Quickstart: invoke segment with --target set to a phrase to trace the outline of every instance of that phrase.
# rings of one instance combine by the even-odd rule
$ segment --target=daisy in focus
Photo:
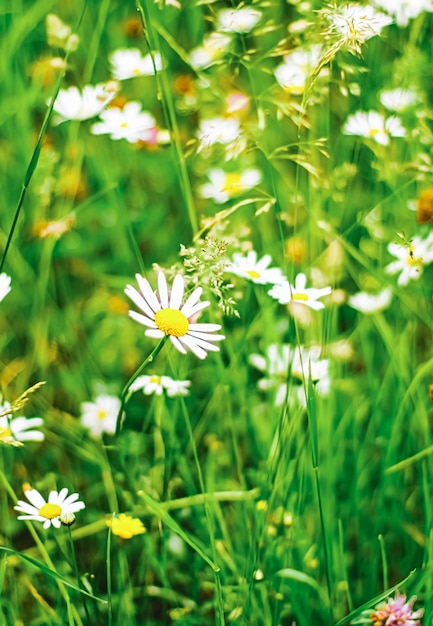
[[[149,112],[141,110],[141,104],[135,101],[131,101],[122,108],[113,107],[100,113],[100,118],[102,121],[95,123],[91,128],[91,132],[96,135],[107,134],[114,140],[126,139],[130,143],[135,143],[139,142],[152,143],[158,142],[158,131],[155,118]]]
[[[61,524],[68,525],[72,524],[75,519],[76,512],[85,508],[84,502],[80,501],[78,493],[73,493],[68,496],[68,488],[63,488],[58,492],[54,490],[50,492],[47,502],[36,489],[28,488],[24,492],[28,502],[19,500],[14,509],[25,515],[19,515],[17,519],[22,520],[37,521],[43,523],[43,528],[48,529],[51,525],[56,528],[60,528]]]
[[[406,286],[410,280],[416,280],[420,278],[424,266],[430,264],[433,260],[433,233],[430,233],[425,240],[419,236],[415,236],[407,245],[391,242],[388,246],[388,252],[398,259],[386,266],[385,271],[389,274],[395,274],[400,272],[397,282],[399,286]]]
[[[258,381],[258,388],[265,391],[274,389],[275,395],[275,406],[280,406],[284,403],[288,390],[288,385],[295,395],[289,394],[289,402],[295,397],[299,404],[305,408],[307,405],[304,384],[309,378],[311,373],[311,378],[318,395],[323,397],[329,394],[331,383],[329,375],[329,359],[320,359],[321,349],[318,345],[307,348],[303,346],[298,347],[287,344],[271,344],[268,348],[265,356],[258,354],[251,354],[249,358],[250,364],[267,375]]]
[[[117,93],[117,83],[113,81],[99,84],[94,86],[90,85],[85,86],[81,92],[76,86],[60,90],[54,104],[53,110],[57,114],[54,118],[54,123],[59,124],[71,120],[81,121],[90,119],[100,114]]]
[[[342,132],[348,135],[355,135],[369,138],[382,145],[388,145],[390,141],[390,137],[403,137],[407,135],[406,130],[402,125],[400,120],[397,116],[392,116],[385,119],[383,115],[375,111],[358,112],[350,116],[343,127]]]
[[[165,392],[168,397],[183,396],[188,395],[191,381],[187,380],[183,381],[177,381],[168,376],[161,376],[153,374],[140,376],[133,382],[129,388],[129,392],[135,392],[139,390],[143,391],[144,395],[161,395]]]
[[[240,173],[228,173],[223,170],[218,168],[209,170],[208,175],[210,182],[199,187],[199,192],[202,198],[210,198],[220,204],[241,193],[252,188],[260,183],[262,177],[260,171],[254,168],[245,169]]]
[[[241,8],[220,10],[217,16],[217,28],[219,31],[235,33],[247,33],[251,31],[261,19],[263,13],[250,7],[243,7]]]
[[[284,282],[285,278],[281,269],[277,267],[272,268],[268,267],[271,262],[271,255],[265,255],[259,261],[255,250],[250,250],[245,257],[239,253],[234,253],[232,264],[225,268],[226,272],[232,273],[242,278],[245,278],[257,284],[265,284],[269,283],[276,284]]]
[[[372,37],[380,34],[383,28],[391,24],[393,21],[391,17],[375,9],[370,5],[348,4],[347,5],[324,10],[323,13],[330,23],[331,31],[337,34],[341,39],[342,45],[347,47],[349,51],[359,53],[361,52],[361,44]]]
[[[272,297],[277,300],[282,304],[294,303],[306,305],[314,310],[318,310],[322,309],[326,306],[318,299],[330,294],[332,290],[330,286],[319,289],[315,288],[306,288],[306,284],[307,280],[306,275],[301,273],[296,276],[294,285],[292,285],[286,280],[281,284],[276,285],[267,293]]]
[[[45,437],[44,433],[36,429],[43,425],[43,419],[39,417],[28,418],[21,416],[13,418],[11,413],[6,413],[10,407],[10,403],[6,402],[0,405],[0,443],[18,446],[21,442],[32,441],[43,441]]]
[[[159,71],[163,68],[160,53],[148,54],[143,57],[139,49],[131,48],[133,49],[119,49],[113,52],[110,56],[111,73],[114,79],[120,81],[139,76],[143,76],[154,75],[155,71]]]
[[[364,314],[370,314],[379,312],[389,307],[392,297],[392,289],[388,287],[376,294],[370,294],[366,292],[360,292],[348,297],[348,305]]]
[[[98,438],[105,432],[111,434],[115,433],[118,413],[120,409],[121,403],[118,397],[105,394],[101,394],[96,397],[94,402],[85,402],[81,403],[81,415],[80,419],[82,426],[88,429],[94,438]]]
[[[143,276],[136,274],[139,291],[129,284],[125,290],[126,295],[131,299],[142,312],[129,311],[130,317],[148,328],[144,335],[157,339],[161,339],[165,336],[169,337],[172,343],[178,351],[185,355],[189,349],[197,358],[204,359],[209,351],[219,351],[219,347],[212,342],[224,340],[224,335],[213,334],[222,328],[217,324],[195,322],[200,312],[209,305],[210,301],[199,301],[203,290],[200,286],[194,290],[184,302],[185,281],[181,274],[177,274],[174,279],[170,295],[168,289],[167,282],[164,274],[161,271],[158,275],[158,296],[152,289],[149,283]]]
[[[2,301],[11,290],[11,277],[9,276],[5,273],[1,273],[0,276],[0,302]]]
[[[111,528],[111,532],[122,539],[129,539],[134,536],[142,534],[146,532],[146,529],[140,519],[121,513],[107,521],[107,526]]]

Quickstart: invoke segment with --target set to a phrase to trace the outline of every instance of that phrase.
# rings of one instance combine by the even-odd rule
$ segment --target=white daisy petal
[[[181,311],[186,315],[186,317],[190,318],[196,315],[197,313],[210,305],[210,301],[201,301],[192,306],[185,307],[183,307],[187,309],[187,313],[186,314],[184,310]]]
[[[221,329],[221,325],[217,324],[205,323],[197,323],[193,324],[189,324],[189,331],[200,332],[211,332],[216,331]]]
[[[168,293],[167,284],[165,276],[161,271],[158,275],[158,290],[161,306],[163,308],[167,308],[168,306]]]
[[[194,340],[190,338],[190,340],[185,340],[186,336],[182,338],[182,341],[199,359],[204,359],[207,355],[206,351],[201,348],[197,344]]]
[[[145,316],[134,311],[129,311],[129,316],[133,319],[141,324],[151,328],[156,328],[156,324],[153,320],[146,317]]]
[[[148,304],[154,312],[158,312],[161,308],[160,304],[157,299],[147,280],[139,274],[136,274],[136,279],[139,285],[141,291]]]
[[[147,330],[145,331],[145,335],[148,337],[154,338],[161,339],[164,337],[164,333],[160,330],[158,329],[152,330]]]
[[[29,489],[24,492],[25,497],[29,500],[30,503],[38,509],[40,508],[46,503],[44,499],[39,492],[35,489]]]
[[[154,312],[140,293],[134,288],[128,284],[124,291],[127,296],[135,303],[137,307],[141,309],[148,317],[153,318]]]
[[[183,354],[186,354],[187,352],[178,338],[174,336],[170,336],[170,340],[177,350]]]

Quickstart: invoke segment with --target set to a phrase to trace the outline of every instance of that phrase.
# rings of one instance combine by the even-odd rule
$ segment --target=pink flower
[[[424,613],[424,608],[413,612],[413,605],[417,599],[415,595],[406,602],[406,594],[400,594],[397,590],[395,598],[388,598],[386,602],[380,604],[370,616],[373,626],[421,626],[420,620]]]

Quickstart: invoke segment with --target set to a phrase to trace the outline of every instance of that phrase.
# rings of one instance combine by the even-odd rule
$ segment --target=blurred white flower
[[[398,117],[394,116],[386,118],[381,114],[375,111],[359,112],[349,116],[342,130],[344,134],[360,136],[373,139],[377,143],[384,145],[388,145],[391,137],[402,137],[406,136],[406,131]]]
[[[287,387],[289,384],[288,402],[292,402],[295,397],[302,407],[307,406],[304,384],[309,380],[310,376],[318,395],[323,396],[328,395],[330,390],[329,359],[320,359],[321,348],[317,346],[308,347],[302,346],[293,346],[289,344],[271,344],[267,350],[266,356],[251,354],[248,361],[260,371],[265,372],[267,376],[258,381],[258,387],[262,390],[275,390],[275,405],[280,406],[284,403],[287,393]]]
[[[74,513],[85,508],[85,503],[78,500],[80,494],[76,493],[68,494],[68,489],[64,488],[59,491],[50,491],[47,502],[36,489],[29,488],[24,491],[25,496],[30,503],[21,500],[20,499],[14,509],[24,514],[17,517],[18,520],[25,520],[43,522],[43,529],[48,529],[51,525],[58,529],[62,522],[69,526],[75,519]]]
[[[231,36],[215,32],[205,36],[201,45],[195,48],[190,51],[190,62],[193,68],[200,69],[204,69],[219,61],[225,54],[231,42]]]
[[[398,285],[403,286],[407,285],[410,280],[415,280],[419,279],[424,266],[430,264],[433,260],[433,231],[424,240],[419,236],[415,236],[411,241],[409,246],[396,243],[392,243],[388,244],[388,250],[391,255],[395,256],[398,260],[391,262],[385,269],[387,273],[392,274],[400,272],[398,280]]]
[[[180,395],[188,395],[191,381],[187,380],[183,381],[175,380],[168,376],[151,374],[153,375],[144,375],[139,377],[133,382],[129,388],[129,392],[134,392],[139,390],[143,391],[144,395],[162,395],[165,390],[167,396],[172,397]]]
[[[48,14],[46,17],[46,22],[47,42],[49,46],[59,48],[69,52],[72,52],[76,50],[79,44],[79,38],[77,34],[72,33],[72,29],[62,21],[59,17],[54,14]]]
[[[90,85],[85,86],[81,92],[76,86],[60,90],[54,104],[53,110],[57,115],[53,118],[56,125],[69,120],[83,121],[97,116],[115,96],[117,92],[117,83],[113,81],[99,84],[94,86]]]
[[[433,12],[433,0],[374,0],[374,4],[388,13],[393,17],[397,25],[401,27],[407,26],[409,20],[415,18],[423,12]]]
[[[199,194],[204,198],[210,198],[214,200],[218,203],[223,203],[227,201],[231,198],[257,185],[261,182],[261,172],[253,168],[246,169],[240,173],[228,173],[218,168],[209,170],[208,175],[210,182],[204,184],[199,187]]]
[[[353,295],[348,298],[348,304],[353,308],[364,314],[369,314],[381,311],[385,309],[390,305],[392,297],[392,289],[388,287],[376,294],[370,294],[366,292],[359,292]]]
[[[103,432],[111,434],[115,432],[118,413],[120,409],[121,403],[118,397],[105,394],[100,394],[95,397],[94,402],[85,402],[81,403],[81,424],[90,431],[91,435],[96,438],[101,436]]]
[[[360,45],[370,38],[380,34],[382,29],[393,22],[391,17],[374,9],[371,5],[347,4],[347,5],[329,9],[325,9],[323,13],[328,19],[331,25],[331,29],[335,32],[342,38],[342,42],[350,51],[360,53]]]
[[[23,416],[15,417],[11,413],[0,417],[0,442],[12,445],[16,445],[22,442],[29,441],[43,441],[45,437],[43,432],[34,429],[43,426],[43,419],[39,417],[27,418]],[[0,415],[10,408],[9,402],[4,402],[0,407]]]
[[[154,143],[157,130],[156,125],[156,120],[149,112],[141,110],[141,104],[135,101],[131,101],[122,108],[111,108],[104,111],[99,115],[102,121],[94,124],[91,128],[91,132],[96,135],[103,134],[108,134],[114,140],[126,139],[130,143],[135,143],[139,141]]]
[[[283,282],[285,278],[281,269],[277,267],[271,268],[268,267],[271,262],[271,255],[266,255],[258,260],[256,251],[250,250],[245,257],[239,253],[234,253],[232,264],[225,268],[225,271],[247,279],[257,284],[263,284],[270,283],[274,284]]]
[[[217,29],[224,32],[241,33],[247,33],[251,31],[261,19],[262,13],[259,11],[249,7],[241,7],[243,8],[229,9],[223,9],[218,12],[217,17]]]
[[[113,52],[110,56],[111,71],[113,78],[120,81],[139,76],[153,75],[156,71],[162,70],[162,61],[159,53],[153,53],[153,59],[150,53],[143,57],[139,49],[133,48],[131,49],[119,49]]]
[[[322,51],[321,45],[314,45],[309,48],[300,48],[294,50],[284,57],[283,61],[275,70],[274,74],[279,84],[286,90],[294,94],[302,94],[305,88],[306,82],[319,62]]]
[[[419,94],[413,89],[396,88],[392,90],[385,90],[380,93],[380,101],[387,109],[399,112],[416,105],[420,100]]]
[[[5,273],[1,273],[0,276],[0,302],[2,301],[11,290],[11,277],[9,276]]]
[[[224,144],[228,144],[237,140],[241,134],[240,122],[233,118],[224,118],[218,117],[201,121],[198,132],[198,137],[200,141],[200,147],[203,148],[209,147],[217,143]]]
[[[326,306],[321,302],[318,299],[331,293],[331,287],[327,287],[319,289],[315,288],[306,288],[306,275],[301,273],[296,276],[294,285],[291,285],[286,279],[283,283],[275,285],[268,293],[273,298],[278,300],[282,304],[287,304],[290,302],[306,305],[312,309],[317,310],[323,309]]]

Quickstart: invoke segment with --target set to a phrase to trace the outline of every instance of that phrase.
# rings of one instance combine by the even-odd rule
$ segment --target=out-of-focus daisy
[[[364,314],[369,314],[381,311],[385,309],[390,305],[392,297],[392,289],[388,287],[376,294],[372,294],[365,292],[359,292],[353,295],[348,298],[348,304],[353,308]]]
[[[156,128],[156,120],[149,112],[141,110],[141,104],[135,101],[131,101],[122,108],[113,107],[104,111],[99,115],[102,121],[94,124],[91,128],[91,132],[96,135],[103,134],[108,134],[114,140],[126,139],[129,143],[146,142],[153,142]]]
[[[390,141],[390,137],[403,137],[407,134],[405,128],[403,127],[399,118],[395,116],[386,118],[380,113],[373,110],[368,112],[358,112],[348,117],[347,121],[343,127],[342,132],[349,135],[356,135],[372,139],[377,143],[384,145],[388,145]]]
[[[217,17],[217,30],[225,32],[240,33],[247,33],[251,31],[261,19],[262,13],[259,11],[250,7],[241,7],[243,8],[229,9],[223,9],[218,12]]]
[[[323,309],[326,306],[321,302],[318,299],[331,293],[331,287],[325,287],[320,289],[314,288],[306,288],[306,284],[307,280],[306,275],[301,273],[296,276],[295,284],[291,285],[287,280],[280,284],[276,285],[268,292],[273,298],[278,300],[282,304],[287,304],[291,302],[305,305],[315,310]]]
[[[53,109],[56,114],[54,118],[54,123],[59,124],[66,121],[71,120],[81,121],[90,119],[100,114],[110,101],[115,97],[117,90],[117,83],[113,81],[99,84],[94,86],[90,85],[85,86],[81,92],[76,86],[60,90],[56,99]]]
[[[17,520],[25,520],[42,522],[45,529],[49,528],[52,524],[55,528],[60,528],[61,523],[69,525],[74,521],[76,512],[85,508],[84,502],[80,501],[78,493],[73,493],[68,496],[68,488],[63,488],[58,492],[54,490],[50,492],[47,502],[36,489],[29,488],[23,492],[30,504],[20,499],[14,509],[25,514],[18,516]]]
[[[145,332],[146,336],[158,339],[168,336],[178,351],[185,355],[188,349],[195,354],[198,358],[203,359],[207,356],[207,351],[219,351],[219,347],[212,342],[224,340],[224,335],[213,334],[222,327],[218,324],[204,323],[194,323],[200,311],[209,306],[210,301],[199,301],[203,290],[199,287],[193,291],[183,304],[185,285],[184,277],[179,273],[174,278],[170,295],[168,289],[167,282],[164,274],[161,271],[158,275],[158,297],[152,289],[149,283],[143,276],[136,274],[136,278],[140,291],[128,284],[124,292],[143,313],[129,312],[131,318],[149,328]]]
[[[234,253],[232,264],[225,268],[225,271],[247,279],[258,284],[265,284],[270,283],[275,284],[285,282],[285,277],[281,269],[277,267],[272,268],[268,267],[271,262],[271,255],[264,255],[259,261],[256,250],[250,250],[245,257],[239,253]]]
[[[294,94],[302,94],[305,88],[306,82],[319,62],[322,51],[321,45],[314,45],[309,48],[302,48],[294,50],[284,57],[283,61],[275,70],[274,74],[279,84],[286,90]]]
[[[433,12],[433,4],[432,0],[374,0],[374,4],[388,13],[393,17],[398,26],[403,27],[407,26],[409,20],[415,18],[423,12]]]
[[[28,418],[21,416],[13,418],[12,414],[4,414],[10,407],[10,403],[6,402],[0,405],[0,443],[14,445],[18,445],[22,442],[29,441],[43,441],[45,437],[43,432],[34,429],[43,426],[43,419],[39,417]]]
[[[302,346],[298,347],[287,344],[271,344],[268,348],[265,356],[257,354],[250,355],[249,362],[260,371],[266,373],[266,377],[259,380],[258,387],[262,390],[275,390],[275,406],[281,406],[287,394],[287,385],[289,384],[295,395],[294,396],[302,406],[306,407],[306,399],[303,380],[308,381],[311,371],[311,379],[315,386],[316,391],[321,397],[329,394],[330,387],[329,366],[329,359],[320,359],[321,349],[318,345],[308,348]],[[289,394],[289,403],[292,399],[291,393]]]
[[[204,69],[219,61],[225,54],[232,40],[230,36],[220,33],[214,32],[205,37],[201,45],[191,50],[189,54],[192,67],[198,69]]]
[[[9,276],[5,273],[1,273],[0,276],[0,302],[2,301],[11,290],[11,277]]]
[[[375,9],[370,5],[348,4],[339,7],[324,10],[323,13],[328,19],[331,25],[331,29],[342,38],[342,43],[350,50],[359,53],[361,44],[372,37],[380,34],[382,29],[393,22],[391,17]]]
[[[254,168],[245,169],[240,173],[228,173],[218,168],[209,170],[208,175],[210,182],[199,187],[199,193],[204,198],[212,198],[218,203],[223,203],[227,201],[232,197],[237,195],[257,185],[261,182],[261,172]]]
[[[370,609],[362,611],[360,618],[351,623],[368,623],[374,626],[421,626],[421,619],[424,614],[424,609],[420,609],[416,611],[413,610],[413,606],[417,598],[414,596],[407,600],[405,594],[401,594],[397,591],[394,598],[389,597],[387,600],[377,605],[373,611]]]
[[[409,89],[397,88],[392,90],[385,90],[380,93],[380,101],[387,109],[399,112],[416,105],[420,101],[419,94],[413,89]]]
[[[163,375],[162,376],[153,374],[151,375],[144,375],[139,377],[133,382],[129,388],[129,392],[134,392],[140,390],[142,390],[145,395],[162,395],[165,390],[167,396],[172,397],[180,395],[188,395],[191,381],[187,380],[181,381],[172,379],[171,377]]]
[[[424,266],[430,264],[433,260],[433,233],[430,233],[425,240],[419,236],[415,236],[408,245],[393,243],[388,244],[388,250],[391,255],[397,257],[397,260],[390,263],[385,269],[387,273],[392,274],[401,272],[397,282],[401,286],[407,285],[410,280],[415,280],[419,279]]]
[[[102,393],[96,396],[94,402],[85,402],[81,403],[81,424],[90,431],[91,435],[96,438],[101,436],[102,433],[105,432],[110,434],[115,432],[118,413],[120,409],[121,403],[118,397]]]
[[[233,118],[224,118],[218,117],[212,119],[202,120],[199,127],[198,136],[202,148],[209,147],[217,143],[224,144],[228,144],[237,140],[241,132],[240,124],[239,121]]]
[[[156,71],[162,70],[162,61],[159,53],[149,54],[142,56],[140,50],[135,48],[129,49],[119,49],[113,52],[110,56],[111,71],[113,78],[120,81],[139,76],[153,75]]]
[[[134,536],[142,534],[146,532],[146,529],[140,519],[131,516],[123,513],[121,513],[107,521],[107,526],[111,527],[111,532],[122,539],[129,539]]]

